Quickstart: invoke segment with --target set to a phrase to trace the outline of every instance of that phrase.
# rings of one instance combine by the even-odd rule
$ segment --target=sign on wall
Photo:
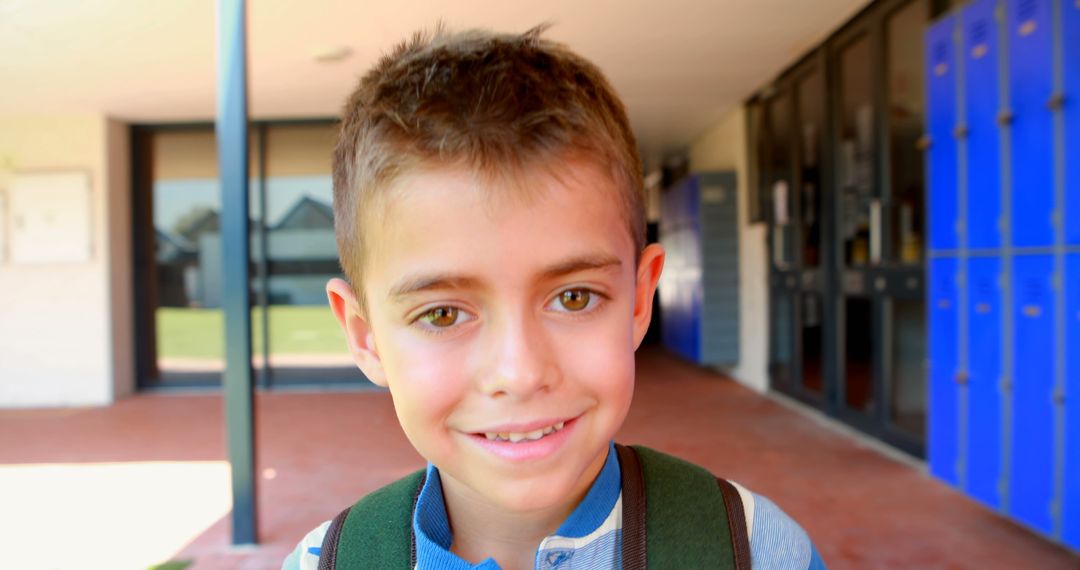
[[[51,173],[16,174],[12,179],[7,195],[8,242],[11,263],[29,264],[83,262],[91,259],[91,243],[90,180],[87,172],[59,172]]]

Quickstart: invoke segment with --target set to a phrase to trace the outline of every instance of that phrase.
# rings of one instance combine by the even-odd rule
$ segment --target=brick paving
[[[773,499],[807,529],[830,568],[1003,568],[1080,569],[1080,557],[983,508],[906,463],[889,458],[872,447],[711,372],[652,349],[640,355],[635,402],[618,440],[644,444],[687,458]],[[230,549],[227,516],[208,526],[201,534],[173,555],[175,559],[195,559],[194,569],[273,569],[306,531],[329,518],[356,497],[423,465],[397,426],[389,396],[383,392],[267,393],[257,397],[260,547],[249,549]],[[221,398],[216,395],[144,394],[124,400],[108,408],[0,411],[0,465],[31,463],[76,463],[221,460],[225,457]],[[193,489],[162,487],[161,493],[191,493]],[[108,567],[101,561],[87,561],[85,568]]]

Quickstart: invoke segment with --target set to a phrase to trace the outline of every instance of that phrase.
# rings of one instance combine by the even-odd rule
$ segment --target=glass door
[[[343,383],[369,385],[348,354],[344,337],[326,302],[325,281],[340,276],[333,226],[330,162],[336,128],[331,122],[255,123],[250,136],[250,233],[253,365],[260,388],[281,385]],[[224,333],[222,308],[220,209],[221,203],[214,132],[211,125],[137,127],[133,131],[135,254],[138,345],[136,358],[141,387],[219,386],[224,368]]]
[[[881,263],[881,200],[876,182],[878,150],[876,139],[875,48],[869,25],[851,31],[837,43],[833,51],[836,86],[834,126],[836,145],[837,199],[834,205],[838,269],[840,274],[837,308],[841,354],[837,387],[839,413],[855,420],[870,421],[875,415],[880,399],[876,369],[880,355],[877,347],[881,325],[878,315],[879,303],[872,286],[874,271]]]
[[[765,196],[768,207],[765,213],[769,224],[770,283],[770,332],[769,369],[772,385],[779,390],[794,395],[801,374],[798,326],[800,273],[795,241],[798,237],[793,191],[795,180],[795,121],[792,91],[787,81],[779,81],[773,91],[760,101],[761,123],[761,142],[759,157],[761,167],[760,190]]]
[[[925,167],[921,140],[925,121],[923,35],[931,18],[955,4],[946,0],[882,0],[871,7],[750,102],[748,112],[753,144],[756,183],[768,224],[770,275],[770,386],[916,456],[924,455],[927,400],[927,372],[925,300]]]
[[[887,346],[882,364],[887,405],[882,412],[881,422],[892,437],[913,447],[921,447],[924,441],[927,404],[927,368],[924,252],[925,224],[925,168],[923,151],[920,144],[925,123],[924,43],[921,39],[930,20],[933,3],[929,0],[914,0],[897,3],[885,13],[884,27],[886,90],[884,99],[886,104],[883,173],[887,183],[883,197],[883,271],[875,286],[882,301],[882,318]]]
[[[826,84],[822,57],[816,56],[794,71],[791,84],[794,98],[796,133],[795,205],[798,254],[798,316],[800,373],[795,391],[796,396],[822,404],[825,392],[827,338],[833,328],[827,318],[826,291],[832,280],[827,271],[828,263],[825,217],[828,186],[827,133]]]
[[[833,406],[839,417],[916,455],[923,454],[926,401],[926,374],[923,249],[924,175],[922,153],[918,146],[923,127],[922,36],[930,17],[931,0],[913,0],[888,3],[872,18],[835,39],[830,49],[834,74],[833,118],[837,198],[832,210],[835,217],[836,287],[835,316],[838,326],[836,343],[838,368]]]
[[[764,122],[763,184],[770,202],[770,292],[772,300],[771,367],[773,386],[789,395],[820,407],[824,404],[826,373],[826,347],[831,326],[827,319],[826,290],[829,281],[825,235],[827,182],[826,177],[827,130],[824,63],[819,55],[801,65],[776,85],[774,94],[763,101],[761,108]]]
[[[220,224],[221,198],[214,133],[210,126],[194,125],[135,130],[134,165],[136,176],[133,199],[135,206],[134,220],[137,230],[136,248],[138,353],[137,358],[140,383],[145,386],[203,386],[219,384],[224,367],[224,325],[221,307],[221,257]],[[253,160],[251,176],[257,176],[258,164]],[[257,144],[257,136],[252,136],[251,144]]]
[[[265,164],[264,181],[265,208],[259,217],[262,228],[258,250],[266,255],[252,257],[260,261],[265,281],[265,295],[261,297],[265,324],[262,333],[266,368],[269,372],[266,384],[325,383],[354,382],[362,376],[348,352],[344,335],[328,307],[325,286],[329,279],[341,276],[333,225],[331,163],[331,154],[336,138],[337,126],[329,123],[309,124],[271,124],[263,127]]]

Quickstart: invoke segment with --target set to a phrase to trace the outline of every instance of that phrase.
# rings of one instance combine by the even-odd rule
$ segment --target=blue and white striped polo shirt
[[[555,532],[540,543],[535,558],[535,570],[571,570],[616,569],[621,567],[621,533],[622,513],[621,474],[613,443],[603,469],[581,503]],[[804,530],[769,500],[734,484],[742,497],[750,541],[753,569],[802,570],[817,570],[826,568]],[[416,539],[417,568],[427,570],[500,570],[498,564],[490,558],[477,564],[471,564],[451,552],[452,535],[446,510],[439,471],[429,464],[425,483],[418,498],[413,520],[413,528]],[[317,570],[321,543],[329,525],[327,521],[309,533],[283,563],[283,570]]]

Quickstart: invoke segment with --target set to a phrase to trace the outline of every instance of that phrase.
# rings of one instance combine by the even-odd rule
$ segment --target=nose
[[[483,376],[482,391],[490,397],[506,397],[523,400],[541,392],[550,390],[559,379],[549,340],[542,324],[536,316],[529,314],[522,314],[518,316],[501,319],[501,325],[489,328],[491,365],[488,369],[490,373]]]

